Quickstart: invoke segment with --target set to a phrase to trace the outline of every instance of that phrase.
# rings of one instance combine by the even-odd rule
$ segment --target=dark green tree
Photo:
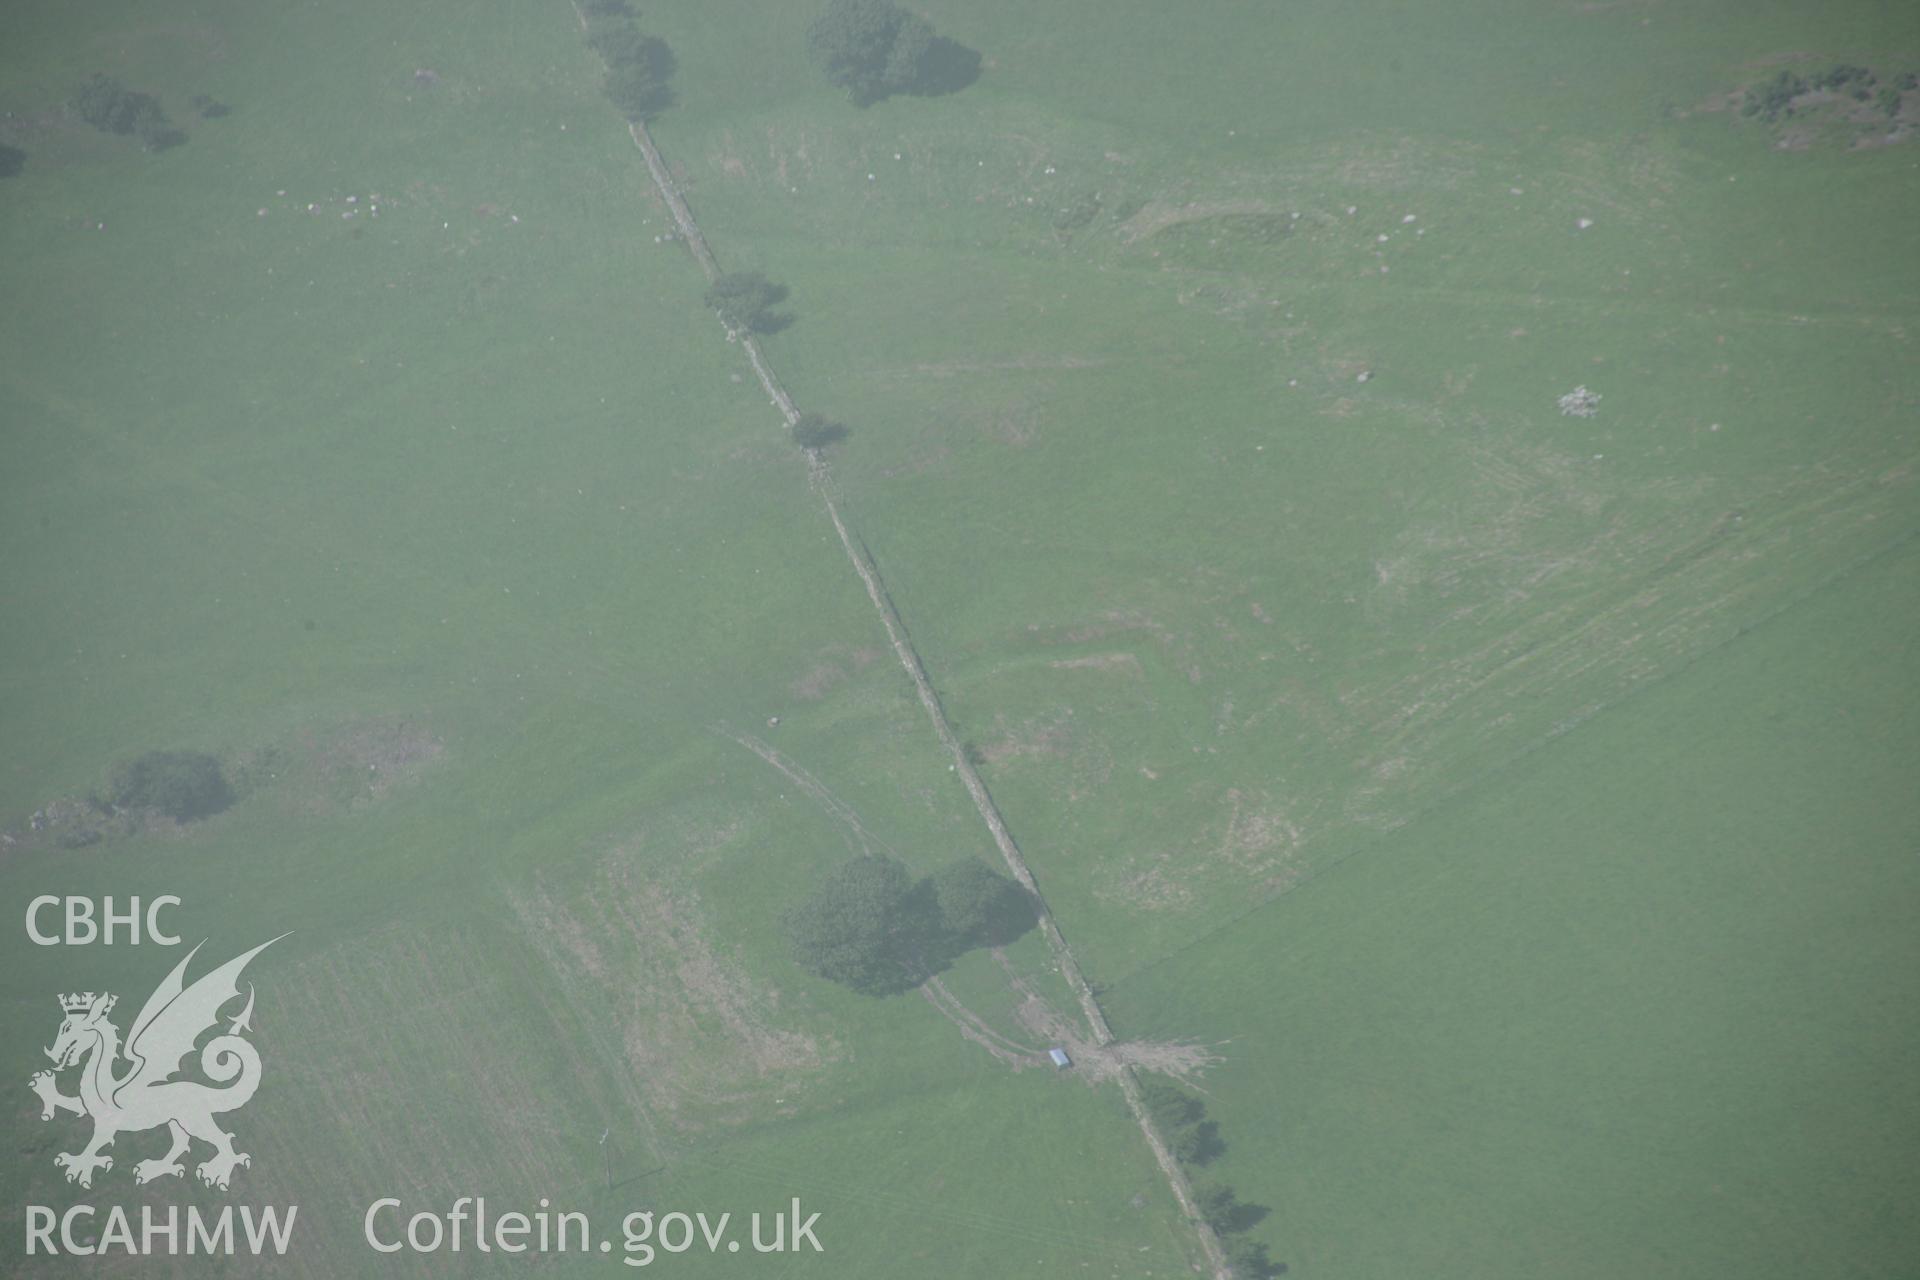
[[[648,57],[650,44],[665,44],[647,36],[631,20],[608,20],[589,26],[587,42],[609,68],[643,61]]]
[[[1218,1121],[1203,1120],[1193,1125],[1177,1131],[1171,1140],[1175,1156],[1184,1164],[1195,1167],[1204,1167],[1225,1153],[1226,1145],[1220,1135]]]
[[[1245,1236],[1232,1236],[1222,1242],[1236,1280],[1273,1280],[1288,1273],[1288,1264],[1272,1261],[1266,1246]]]
[[[1200,1100],[1171,1084],[1158,1080],[1149,1079],[1141,1083],[1141,1093],[1150,1114],[1156,1125],[1164,1131],[1172,1132],[1201,1122],[1205,1115],[1204,1105]]]
[[[109,779],[108,794],[114,804],[125,809],[152,809],[182,822],[214,814],[228,807],[235,798],[216,758],[204,753],[184,751],[152,751],[115,767]]]
[[[648,37],[642,41],[651,52],[648,56],[610,66],[603,85],[605,94],[627,120],[637,123],[644,123],[672,104],[675,97],[668,80],[672,67],[671,54],[664,42]]]
[[[845,439],[850,432],[845,425],[814,412],[802,413],[792,426],[791,433],[795,443],[810,451],[817,451]]]
[[[867,106],[892,94],[911,90],[920,77],[922,65],[936,37],[926,20],[886,0],[833,0],[825,12],[808,27],[808,47],[833,84],[846,90],[854,103]]]
[[[645,34],[638,27],[633,9],[621,0],[593,0],[582,8],[586,19],[587,44],[601,57],[608,70],[602,89],[627,120],[644,123],[673,103],[673,93],[669,82],[677,65],[667,42]]]
[[[1219,1234],[1229,1234],[1233,1214],[1239,1203],[1237,1195],[1231,1187],[1217,1183],[1194,1186],[1194,1198],[1202,1219]]]
[[[186,134],[171,124],[156,98],[149,94],[130,90],[111,77],[96,73],[77,93],[73,105],[80,117],[96,129],[122,136],[133,135],[149,150],[162,150],[186,141]]]
[[[771,282],[759,271],[725,273],[714,280],[705,294],[705,301],[732,330],[767,334],[785,326],[789,319],[774,312],[772,308],[785,299],[788,293],[785,286]]]
[[[782,920],[797,962],[812,973],[868,995],[886,995],[908,990],[925,980],[934,969],[930,950],[937,942],[938,927],[923,890],[902,863],[881,855],[864,855],[850,860],[832,872],[812,895],[786,912]]]
[[[1199,1099],[1171,1084],[1156,1079],[1142,1082],[1141,1091],[1150,1114],[1181,1162],[1194,1167],[1205,1166],[1224,1153],[1227,1147],[1220,1136],[1218,1123],[1206,1118],[1205,1106]]]
[[[1792,101],[1808,91],[1809,85],[1803,77],[1783,68],[1773,79],[1747,91],[1742,111],[1744,115],[1760,115],[1771,124],[1783,114],[1792,115]]]
[[[1270,1211],[1266,1206],[1242,1202],[1231,1187],[1217,1183],[1195,1186],[1194,1195],[1203,1219],[1218,1234],[1224,1236],[1248,1231],[1269,1215]]]

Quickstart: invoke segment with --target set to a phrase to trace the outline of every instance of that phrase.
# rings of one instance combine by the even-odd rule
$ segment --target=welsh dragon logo
[[[190,951],[152,993],[130,1027],[123,1047],[117,1027],[108,1019],[117,997],[89,992],[61,996],[64,1018],[53,1046],[45,1051],[56,1067],[34,1073],[29,1085],[41,1099],[43,1121],[62,1111],[92,1117],[95,1131],[83,1150],[54,1156],[69,1182],[90,1188],[95,1170],[112,1170],[113,1159],[103,1153],[119,1135],[167,1126],[172,1146],[160,1158],[139,1160],[134,1169],[136,1183],[185,1173],[181,1160],[196,1139],[213,1147],[213,1154],[195,1170],[201,1182],[225,1190],[236,1167],[252,1163],[214,1119],[244,1106],[256,1092],[262,1071],[259,1054],[241,1035],[249,1030],[255,1000],[249,983],[245,1008],[200,1049],[200,1070],[214,1085],[174,1077],[202,1035],[220,1021],[220,1009],[239,996],[238,978],[245,966],[277,937],[185,985],[184,975],[199,946]],[[55,1073],[80,1065],[79,1093],[72,1097],[59,1092]]]

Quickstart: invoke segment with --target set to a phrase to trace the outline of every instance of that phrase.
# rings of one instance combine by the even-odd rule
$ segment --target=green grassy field
[[[1915,145],[1787,150],[1723,103],[1786,56],[1920,68],[1920,23],[1868,5],[1228,7],[936,2],[924,11],[986,61],[964,92],[853,109],[804,59],[807,6],[662,0],[641,18],[676,49],[678,103],[653,130],[721,262],[786,281],[797,322],[766,348],[797,401],[852,425],[835,478],[948,707],[1122,1035],[1212,1043],[1224,1060],[1201,1080],[1230,1147],[1216,1172],[1271,1213],[1254,1232],[1297,1275],[1894,1274],[1915,1248],[1900,994],[1914,982],[1910,715],[1915,604]],[[256,965],[267,1085],[234,1125],[255,1157],[234,1198],[302,1205],[299,1274],[361,1274],[360,1212],[372,1197],[748,1211],[799,1196],[824,1213],[822,1258],[671,1260],[691,1272],[856,1275],[1188,1274],[1194,1240],[1114,1090],[998,1063],[918,997],[866,1001],[805,977],[784,955],[776,915],[861,837],[737,738],[763,739],[917,868],[995,851],[934,738],[772,408],[713,320],[565,3],[264,8],[212,0],[192,7],[20,5],[0,50],[0,136],[31,159],[2,183],[0,557],[5,895],[179,893],[181,931],[220,957],[292,928]],[[155,746],[215,751],[248,785],[219,818],[68,851],[32,837],[28,816]],[[110,988],[137,1002],[173,958],[152,948],[37,948],[16,933],[3,946],[9,1077],[25,1082],[57,1026],[56,991]],[[95,69],[157,93],[193,138],[159,155],[92,132],[60,106]],[[11,1205],[81,1200],[50,1162],[79,1136],[17,1088],[0,1194]],[[1020,1038],[1003,970],[976,954],[948,982],[986,1022]],[[216,1192],[130,1184],[138,1137],[91,1200],[220,1203]],[[1044,947],[1029,936],[1009,963],[1064,1008]],[[1576,384],[1603,394],[1596,418],[1555,411]],[[192,118],[196,92],[234,104],[226,119]]]

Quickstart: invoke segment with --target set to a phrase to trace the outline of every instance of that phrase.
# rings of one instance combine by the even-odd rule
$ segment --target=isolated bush
[[[107,789],[113,804],[125,809],[151,809],[183,822],[220,812],[232,803],[234,795],[216,758],[205,753],[161,750],[148,752],[113,769]]]
[[[771,282],[760,272],[734,272],[721,275],[710,286],[705,295],[706,304],[716,311],[730,329],[766,334],[784,326],[790,318],[773,313],[772,308],[787,297],[788,291],[785,286]]]
[[[103,132],[125,133],[131,128],[122,128],[123,114],[132,95],[119,81],[97,72],[76,94],[72,104],[75,111],[86,123]]]
[[[77,93],[73,103],[77,114],[96,129],[114,134],[135,136],[149,150],[161,150],[184,142],[187,135],[170,123],[156,98],[149,94],[130,90],[113,78],[97,73]]]
[[[791,429],[792,437],[797,444],[808,450],[819,450],[846,438],[850,432],[845,425],[814,412],[802,413]]]

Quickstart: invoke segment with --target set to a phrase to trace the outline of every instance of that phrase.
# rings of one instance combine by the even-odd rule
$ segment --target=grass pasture
[[[1915,1249],[1900,992],[1914,981],[1910,730],[1915,508],[1917,146],[1783,149],[1724,100],[1780,62],[1920,65],[1920,24],[1872,5],[1229,7],[937,0],[924,12],[985,60],[965,91],[853,109],[804,60],[806,5],[659,0],[640,19],[675,48],[679,100],[653,130],[721,262],[785,282],[797,320],[765,347],[799,405],[850,423],[834,484],[1119,1033],[1214,1045],[1224,1060],[1199,1081],[1229,1146],[1215,1173],[1271,1212],[1253,1231],[1295,1275],[1894,1274]],[[996,1061],[919,996],[874,1002],[807,979],[784,954],[778,912],[850,849],[883,846],[923,871],[959,855],[995,858],[765,397],[712,318],[566,5],[248,6],[217,0],[174,12],[128,3],[17,6],[0,52],[0,136],[30,158],[0,189],[0,424],[0,724],[0,882],[15,920],[33,894],[180,894],[180,930],[219,956],[292,928],[256,965],[267,1086],[239,1118],[247,1201],[302,1205],[297,1275],[365,1274],[358,1215],[374,1196],[587,1208],[821,1209],[824,1258],[671,1260],[695,1274],[1188,1275],[1194,1241],[1115,1090]],[[156,746],[213,751],[243,778],[239,804],[209,821],[67,851],[33,835],[29,816]],[[143,996],[163,970],[154,948],[45,948],[0,941],[10,1079],[37,1069],[65,989]],[[197,1186],[131,1186],[143,1136],[89,1194],[62,1184],[50,1158],[78,1133],[16,1090],[0,1196],[9,1204],[222,1202]],[[155,156],[81,126],[59,104],[95,69],[157,94],[192,140]],[[1031,1044],[1001,965],[972,954],[944,982],[996,1034]],[[1063,1010],[1072,1000],[1037,936],[1009,948],[1011,971]],[[1595,418],[1555,411],[1576,384],[1603,395]],[[201,92],[236,108],[203,122],[185,104]]]

